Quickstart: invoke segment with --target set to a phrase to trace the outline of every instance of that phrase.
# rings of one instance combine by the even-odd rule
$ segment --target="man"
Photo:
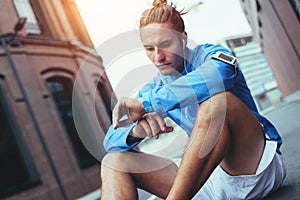
[[[171,5],[167,5],[165,1],[155,1],[153,8],[143,12],[140,22],[140,35],[147,54],[149,58],[159,70],[157,77],[139,91],[137,98],[121,98],[116,105],[113,112],[113,124],[110,128],[104,141],[104,145],[109,154],[103,159],[101,168],[102,190],[101,199],[138,199],[136,188],[141,188],[164,199],[190,199],[194,198],[211,199],[261,199],[279,187],[285,176],[285,170],[280,153],[281,138],[272,124],[258,113],[242,73],[238,68],[234,58],[229,51],[222,47],[209,44],[200,45],[193,49],[186,48],[187,35],[184,29],[184,24],[179,12]],[[166,134],[174,129],[167,126],[164,120],[167,116],[172,119],[188,133],[189,140],[180,163],[176,163],[170,160],[138,152],[132,149],[145,137],[151,137],[158,138],[160,134]]]

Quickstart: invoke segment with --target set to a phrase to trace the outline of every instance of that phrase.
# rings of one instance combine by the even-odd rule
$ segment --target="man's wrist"
[[[146,110],[144,109],[143,102],[142,98],[138,98],[140,99],[136,99],[138,100],[138,104],[140,105],[140,111],[141,109],[144,113],[145,115],[146,111]]]
[[[141,138],[133,136],[129,134],[127,137],[126,141],[127,145],[129,145],[130,147],[130,145],[140,141],[144,139],[145,138]]]

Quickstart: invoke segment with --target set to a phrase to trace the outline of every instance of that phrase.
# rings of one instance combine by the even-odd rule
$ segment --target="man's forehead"
[[[159,42],[171,40],[181,35],[181,33],[177,31],[173,30],[169,28],[160,27],[156,26],[147,26],[140,29],[141,37],[142,41],[145,42],[150,41],[148,42],[154,41]]]
[[[150,26],[146,26],[140,29],[140,32],[144,34],[165,34],[180,35],[181,33],[177,31],[170,28],[163,27],[155,25],[148,25]]]
[[[174,30],[173,26],[169,23],[151,23],[141,28],[142,29],[152,29],[163,30],[173,32],[173,31],[175,32],[179,32],[175,30]]]

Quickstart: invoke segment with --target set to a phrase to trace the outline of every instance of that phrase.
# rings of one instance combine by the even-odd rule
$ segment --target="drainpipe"
[[[17,81],[18,86],[24,99],[24,102],[29,114],[40,141],[43,149],[45,153],[47,159],[50,165],[51,170],[58,185],[59,189],[61,195],[63,200],[67,200],[67,197],[60,179],[59,177],[53,161],[50,155],[49,151],[42,135],[41,130],[39,126],[35,116],[34,117],[33,111],[29,103],[26,93],[19,76],[17,70],[11,57],[10,51],[8,50],[6,40],[5,38],[9,38],[11,42],[11,40],[17,35],[15,34],[10,33],[6,34],[0,35],[1,43],[2,47],[4,48],[5,54],[10,65],[13,71],[13,73]]]

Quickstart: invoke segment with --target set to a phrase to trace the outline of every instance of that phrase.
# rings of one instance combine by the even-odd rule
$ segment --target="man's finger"
[[[120,127],[121,126],[118,118],[113,115],[113,128],[116,129]]]
[[[115,109],[114,107],[112,114],[113,125],[114,129],[117,129],[119,126],[119,105],[118,107],[119,103],[119,102],[115,105]]]
[[[159,139],[159,134],[156,134],[152,137],[154,137],[154,139]]]
[[[159,135],[163,133],[168,133],[172,132],[174,128],[172,126],[169,126],[165,127],[165,129],[160,131],[160,132],[156,134],[152,137],[154,137],[154,139],[159,139]]]
[[[116,129],[120,126],[119,125],[118,121],[114,115],[112,116],[113,120],[113,128]]]
[[[121,124],[121,121],[120,121],[125,114],[126,114],[127,108],[124,109],[122,106],[123,104],[124,98],[120,98],[122,99],[116,104],[114,109],[113,110],[112,116],[113,120],[113,125],[114,129],[116,129],[120,127],[124,126],[128,124],[127,122],[122,122]]]
[[[151,137],[152,135],[152,133],[151,128],[147,121],[143,119],[144,120],[139,121],[139,127],[140,125],[143,129],[143,132],[147,135],[145,136]]]
[[[159,133],[169,133],[173,131],[175,129],[171,126],[166,126],[165,129],[160,131]]]

